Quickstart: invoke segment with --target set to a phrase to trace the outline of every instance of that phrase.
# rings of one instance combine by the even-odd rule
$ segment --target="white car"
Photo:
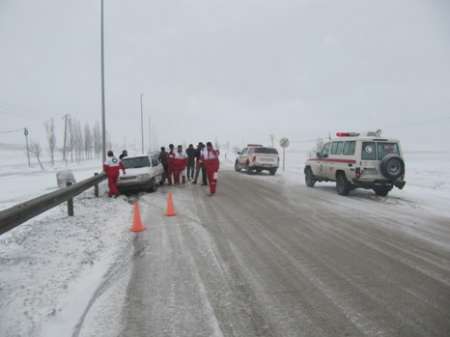
[[[347,195],[353,189],[359,187],[374,190],[377,195],[386,196],[395,186],[401,190],[405,185],[405,163],[403,159],[399,140],[383,138],[376,134],[370,133],[366,136],[351,132],[338,132],[335,138],[324,144],[318,153],[307,161],[304,168],[305,182],[308,187],[313,187],[316,182],[329,181],[335,181],[338,195]]]
[[[126,157],[122,160],[126,170],[126,174],[122,174],[119,178],[117,186],[121,193],[144,191],[154,192],[157,190],[163,174],[163,167],[159,160],[159,153],[155,153],[150,155],[142,155]]]
[[[255,172],[259,173],[263,171],[268,171],[271,175],[275,175],[279,166],[279,155],[277,149],[270,147],[265,147],[261,145],[255,145],[249,144],[249,145],[240,152],[239,152],[235,162],[235,171],[239,172],[245,169],[248,174]]]

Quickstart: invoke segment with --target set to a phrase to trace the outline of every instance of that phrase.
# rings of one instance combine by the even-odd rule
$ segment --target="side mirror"
[[[322,154],[324,155],[321,157],[326,158],[328,157],[328,154]]]
[[[317,158],[321,158],[321,153],[320,152],[316,152],[316,156]]]

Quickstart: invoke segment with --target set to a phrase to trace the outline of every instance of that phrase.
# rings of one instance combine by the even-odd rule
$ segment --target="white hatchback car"
[[[155,153],[148,155],[130,156],[123,159],[122,160],[126,170],[126,174],[120,176],[117,184],[118,188],[121,193],[144,191],[155,192],[157,189],[161,180],[163,172],[163,167],[159,160],[159,153]]]
[[[401,189],[405,186],[405,163],[403,159],[399,140],[383,138],[377,135],[361,136],[357,133],[345,132],[338,132],[335,138],[324,144],[321,149],[314,157],[307,160],[304,171],[305,177],[305,182],[308,187],[313,187],[316,182],[327,181],[336,181],[337,194],[346,195],[353,189],[359,187],[374,190],[377,195],[386,196],[391,190],[395,186]]]

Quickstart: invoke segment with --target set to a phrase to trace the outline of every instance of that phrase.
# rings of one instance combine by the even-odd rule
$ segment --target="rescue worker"
[[[194,179],[195,171],[196,151],[193,145],[194,144],[190,144],[187,150],[186,149],[187,160],[188,158],[187,165],[187,177],[190,181]]]
[[[120,194],[117,187],[117,183],[120,173],[121,169],[125,175],[126,173],[125,168],[123,164],[120,160],[115,157],[113,151],[108,151],[107,155],[108,159],[104,162],[103,169],[108,179],[108,183],[109,191],[108,193],[109,197],[116,197]]]
[[[187,157],[185,153],[183,151],[183,147],[180,145],[178,145],[173,162],[174,163],[173,168],[174,181],[176,185],[180,184],[180,179],[181,177],[181,181],[184,185],[186,182],[186,175]]]
[[[202,154],[205,150],[205,148],[204,144],[200,142],[197,147],[196,152],[196,170],[195,177],[193,183],[197,185],[198,178],[201,171],[202,175],[202,184],[203,186],[207,186],[207,180],[206,171],[203,163]]]
[[[168,162],[168,184],[171,185],[172,185],[173,181],[173,168],[175,156],[174,145],[172,144],[169,145]]]
[[[165,183],[166,179],[169,180],[169,176],[168,159],[168,154],[165,149],[165,147],[161,147],[161,151],[159,155],[159,160],[161,163],[163,167],[164,171],[161,178],[160,185],[162,185]]]
[[[215,194],[217,185],[218,173],[220,165],[219,158],[219,151],[214,149],[212,143],[208,142],[206,146],[206,151],[203,152],[203,160],[206,171],[208,177],[208,181],[210,188],[210,194],[211,196]]]

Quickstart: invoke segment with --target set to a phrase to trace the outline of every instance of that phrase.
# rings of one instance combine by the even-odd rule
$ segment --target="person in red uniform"
[[[210,194],[211,196],[215,194],[217,185],[218,173],[220,165],[219,158],[219,151],[214,149],[212,143],[208,142],[206,146],[206,151],[203,152],[203,162],[206,169],[206,172],[208,179],[210,190]]]
[[[176,185],[180,184],[180,176],[182,179],[181,181],[184,185],[186,182],[186,178],[185,174],[187,163],[187,157],[183,150],[183,147],[179,144],[175,153],[175,156],[173,160],[173,166],[174,180]]]
[[[119,193],[117,186],[117,182],[120,174],[120,170],[122,170],[124,174],[126,173],[125,168],[122,162],[113,155],[115,154],[111,151],[108,151],[107,155],[108,159],[104,162],[103,169],[108,179],[109,194],[108,192],[109,197],[118,197]]]

